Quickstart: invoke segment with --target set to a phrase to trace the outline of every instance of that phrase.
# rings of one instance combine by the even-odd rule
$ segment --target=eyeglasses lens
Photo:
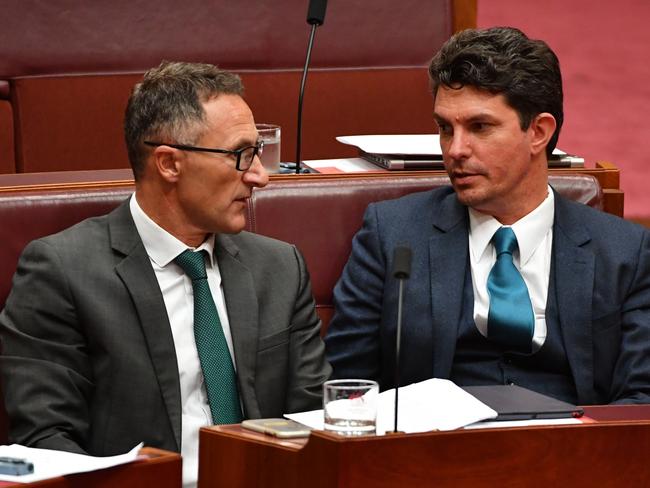
[[[257,153],[257,147],[248,147],[242,151],[241,155],[240,164],[240,170],[244,170],[248,169],[252,165],[254,158]]]

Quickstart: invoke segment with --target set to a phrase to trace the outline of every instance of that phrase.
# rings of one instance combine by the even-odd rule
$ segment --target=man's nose
[[[269,180],[269,176],[268,173],[262,164],[260,159],[257,154],[254,159],[253,163],[249,169],[243,174],[243,181],[247,184],[253,187],[263,187],[267,185]]]
[[[467,134],[462,130],[455,130],[453,134],[449,139],[447,146],[447,156],[453,159],[465,159],[471,154],[471,148],[469,139]]]

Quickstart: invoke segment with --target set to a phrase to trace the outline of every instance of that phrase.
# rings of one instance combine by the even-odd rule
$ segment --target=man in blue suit
[[[463,31],[450,38],[429,65],[434,97],[434,117],[438,125],[445,167],[453,186],[370,205],[353,243],[352,253],[334,293],[336,310],[326,338],[327,355],[336,376],[378,379],[383,389],[393,387],[398,286],[391,273],[394,247],[406,243],[413,251],[412,273],[406,285],[402,335],[401,382],[407,384],[433,377],[448,378],[461,385],[517,384],[575,404],[647,403],[650,398],[650,234],[644,228],[561,197],[548,184],[547,159],[555,147],[563,120],[562,80],[557,57],[543,41],[532,40],[513,27]]]

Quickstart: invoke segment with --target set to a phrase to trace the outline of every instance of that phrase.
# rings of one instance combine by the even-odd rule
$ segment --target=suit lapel
[[[443,202],[434,218],[433,227],[433,234],[429,240],[430,269],[434,360],[433,373],[434,377],[446,378],[450,376],[458,333],[458,326],[461,315],[462,300],[468,255],[468,220],[466,208],[457,201],[455,194],[450,194]]]
[[[259,324],[258,306],[252,274],[248,268],[237,259],[239,251],[237,247],[230,237],[223,235],[218,235],[216,245],[216,254],[219,265],[233,343],[240,394],[245,410],[245,417],[256,418],[260,416],[260,412],[255,391],[254,383],[258,344]]]
[[[181,397],[176,355],[168,317],[160,289],[148,256],[131,217],[128,200],[109,216],[109,229],[112,248],[124,257],[116,266],[116,271],[131,296],[139,317],[153,366],[157,376],[160,390],[168,413],[178,450],[181,446]]]
[[[595,401],[593,393],[592,312],[592,299],[594,283],[595,256],[583,247],[590,239],[590,235],[578,219],[574,219],[569,205],[555,192],[555,219],[553,231],[553,261],[559,320],[567,356],[573,376],[580,404],[589,404]]]

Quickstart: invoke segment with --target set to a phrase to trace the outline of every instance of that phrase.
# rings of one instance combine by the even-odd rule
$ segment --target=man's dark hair
[[[558,58],[544,41],[530,39],[518,29],[506,27],[496,27],[487,29],[470,29],[459,32],[449,39],[431,61],[429,68],[434,98],[440,85],[453,89],[469,86],[494,93],[503,94],[507,102],[518,114],[522,130],[526,130],[537,115],[546,111],[555,117],[557,127],[546,148],[547,158],[551,155],[556,145],[563,122],[563,98],[562,81]]]
[[[239,76],[209,64],[174,62],[163,61],[158,67],[148,70],[144,75],[143,81],[135,86],[130,96],[125,113],[124,125],[125,139],[129,158],[136,181],[144,170],[147,154],[152,149],[142,143],[146,140],[160,142],[179,143],[193,145],[202,134],[201,123],[205,121],[205,114],[202,103],[222,94],[242,95],[243,87]]]

